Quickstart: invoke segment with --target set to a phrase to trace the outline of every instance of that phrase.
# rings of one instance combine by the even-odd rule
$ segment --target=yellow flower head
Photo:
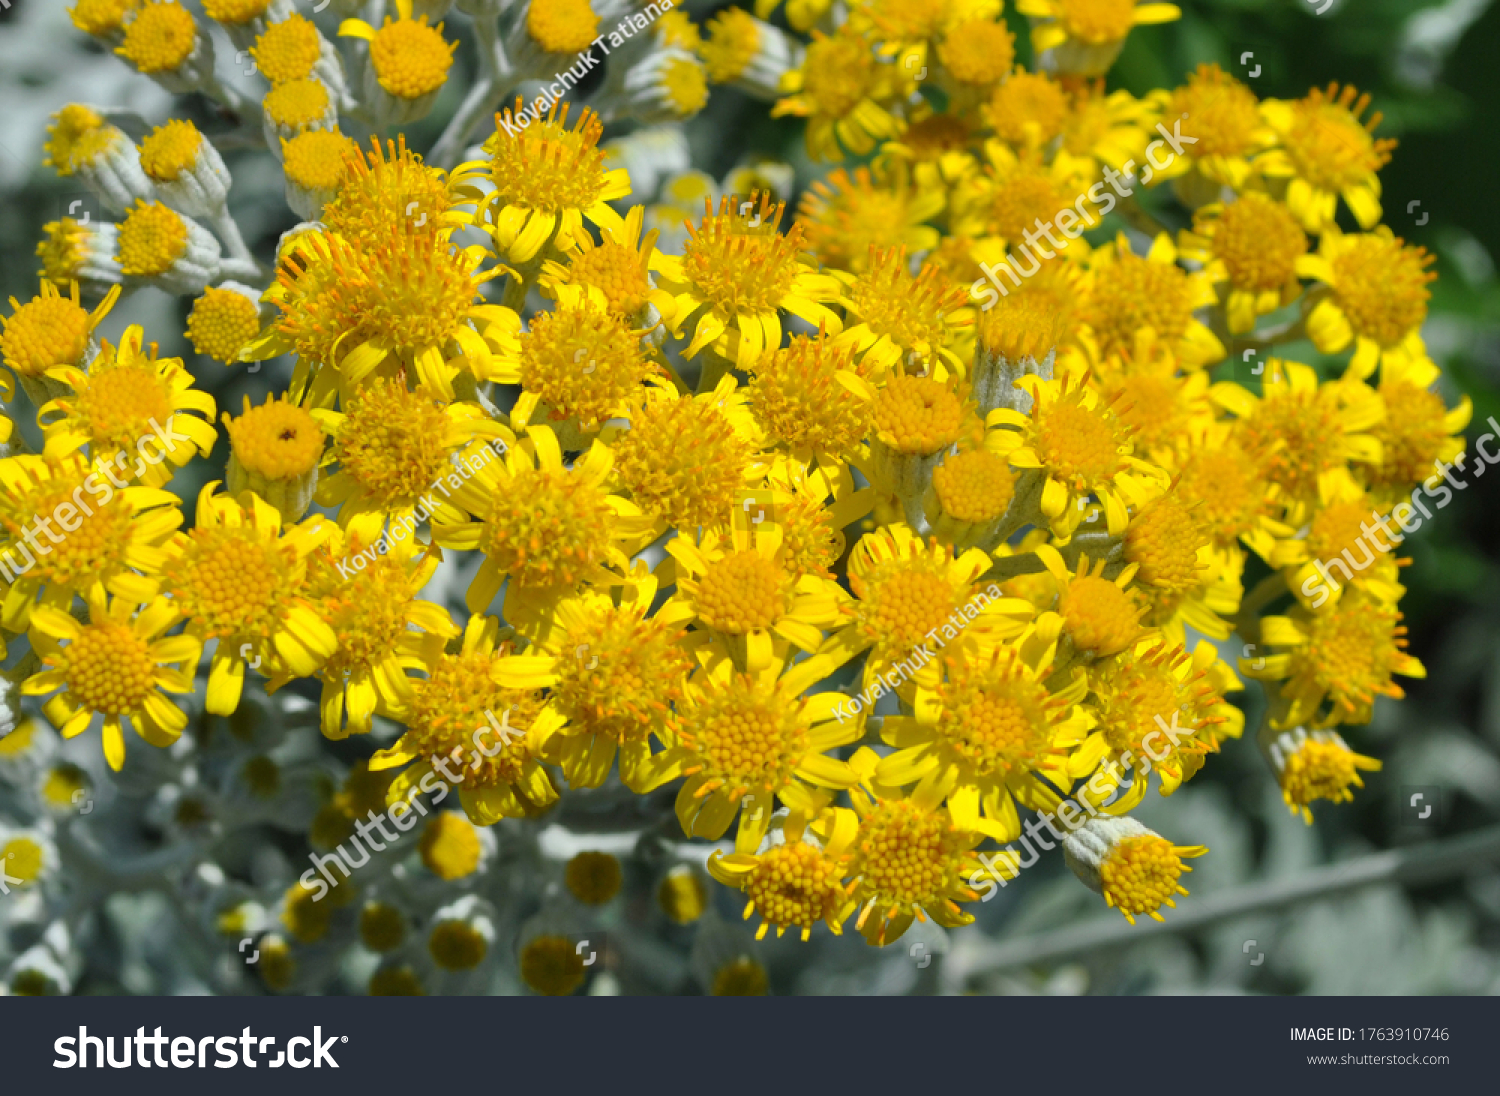
[[[1418,358],[1425,356],[1419,332],[1427,316],[1428,284],[1437,278],[1429,268],[1436,258],[1423,248],[1406,245],[1383,224],[1368,234],[1344,235],[1332,226],[1322,236],[1318,255],[1305,257],[1298,265],[1299,272],[1324,282],[1333,291],[1313,308],[1307,319],[1308,333],[1320,352],[1337,353],[1355,341],[1356,351],[1350,366],[1354,376],[1363,378],[1373,373],[1377,362],[1395,357]]]
[[[1363,787],[1360,771],[1378,771],[1383,767],[1380,761],[1354,752],[1337,732],[1329,730],[1308,730],[1298,725],[1289,731],[1278,733],[1269,729],[1262,737],[1262,747],[1276,773],[1284,799],[1293,815],[1301,815],[1309,826],[1313,820],[1310,803],[1324,798],[1335,804],[1354,800],[1353,787]]]
[[[1281,147],[1258,158],[1257,165],[1268,176],[1289,179],[1286,204],[1308,232],[1321,232],[1333,224],[1337,201],[1341,197],[1363,229],[1370,229],[1381,219],[1380,184],[1376,172],[1390,160],[1395,139],[1372,137],[1383,116],[1378,112],[1362,120],[1371,100],[1368,94],[1361,95],[1354,87],[1331,83],[1326,90],[1314,88],[1306,98],[1292,102],[1269,101],[1262,105],[1263,116],[1279,137]]]
[[[240,350],[260,332],[260,321],[258,303],[249,295],[234,289],[209,287],[195,302],[189,314],[185,335],[196,352],[227,364],[237,361]]]
[[[1181,861],[1206,854],[1205,846],[1177,846],[1129,817],[1091,819],[1064,839],[1065,860],[1084,883],[1105,898],[1106,904],[1119,910],[1133,926],[1136,917],[1145,914],[1158,921],[1165,920],[1159,910],[1164,905],[1175,909],[1175,896],[1190,893],[1178,883],[1182,874],[1193,870]]]
[[[156,598],[143,608],[133,599],[108,597],[100,585],[88,592],[88,620],[79,621],[62,608],[42,605],[31,613],[32,636],[45,668],[22,683],[22,694],[39,697],[56,692],[43,705],[43,712],[66,739],[86,731],[96,714],[103,716],[103,750],[111,770],[120,771],[126,758],[121,719],[128,719],[141,738],[158,747],[171,746],[187,723],[187,715],[163,695],[163,691],[182,694],[193,691],[193,671],[201,651],[201,641],[187,635],[167,637],[162,634],[178,620],[178,609],[166,598]]]
[[[115,51],[142,74],[176,73],[197,49],[198,32],[192,15],[175,0],[144,0],[132,19],[126,24],[123,42]]]
[[[938,232],[924,223],[941,211],[945,202],[941,193],[914,187],[898,174],[888,181],[877,181],[868,167],[860,166],[851,173],[840,166],[825,179],[815,180],[802,196],[796,223],[801,226],[808,249],[827,267],[859,273],[871,255],[893,247],[905,247],[911,251],[929,250],[938,244]]]
[[[395,0],[398,17],[394,22],[388,14],[379,30],[358,19],[346,19],[339,27],[339,35],[361,38],[369,43],[369,61],[380,87],[398,99],[415,101],[437,92],[445,83],[457,42],[448,42],[442,35],[443,23],[429,27],[427,15],[412,19],[412,0]]]
[[[819,921],[825,922],[836,936],[842,932],[842,923],[855,907],[842,880],[849,847],[856,835],[859,821],[852,811],[835,807],[818,817],[827,839],[819,843],[805,814],[795,813],[786,819],[780,830],[781,841],[761,853],[712,854],[708,870],[721,882],[742,890],[747,897],[744,918],[756,912],[763,918],[756,937],[761,940],[773,924],[779,937],[789,928],[800,928],[804,942]]]
[[[38,296],[23,304],[11,298],[12,316],[0,318],[0,351],[5,365],[23,378],[40,379],[51,369],[64,366],[80,367],[89,350],[93,332],[118,299],[120,292],[116,286],[91,313],[79,304],[79,288],[76,282],[69,283],[69,296],[63,296],[52,281],[43,279]]]
[[[800,68],[791,69],[782,77],[781,90],[788,95],[773,106],[771,116],[791,115],[806,118],[806,147],[812,159],[841,159],[844,152],[860,157],[871,151],[878,141],[896,135],[898,124],[884,104],[896,96],[903,79],[895,65],[881,61],[871,40],[845,23],[831,37],[815,30]]]
[[[322,39],[314,23],[299,13],[293,12],[284,19],[270,24],[259,37],[249,51],[259,72],[275,87],[309,78],[321,55]]]
[[[73,389],[72,395],[54,400],[38,410],[49,454],[71,453],[87,446],[95,461],[113,462],[121,454],[135,454],[129,475],[153,487],[165,484],[181,466],[200,453],[205,455],[212,449],[217,435],[213,423],[215,408],[213,397],[192,387],[194,378],[179,359],[157,359],[155,344],[142,351],[143,329],[135,325],[127,329],[117,349],[106,341],[86,372],[71,366],[59,366],[50,373]],[[205,418],[195,418],[187,412],[196,412]]]

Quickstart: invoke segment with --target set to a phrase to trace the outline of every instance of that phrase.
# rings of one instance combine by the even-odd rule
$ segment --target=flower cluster
[[[1431,258],[1382,226],[1377,171],[1391,155],[1363,96],[1339,86],[1269,102],[1211,64],[1142,99],[1103,83],[1132,26],[1177,19],[1175,5],[1121,0],[1016,0],[1032,27],[1028,69],[996,0],[762,1],[697,24],[668,1],[642,12],[621,0],[459,4],[474,20],[480,80],[428,157],[384,133],[420,120],[444,94],[456,41],[432,0],[394,0],[380,27],[350,18],[332,36],[284,2],[205,2],[204,9],[253,55],[266,82],[258,124],[299,224],[282,235],[269,274],[246,249],[225,208],[231,178],[209,137],[174,119],[137,144],[90,107],[60,109],[46,145],[49,162],[96,190],[121,221],[46,225],[39,294],[4,318],[3,353],[46,439],[40,455],[14,448],[0,463],[6,636],[29,647],[16,680],[64,740],[99,730],[109,769],[127,766],[126,727],[155,749],[171,748],[190,721],[177,695],[233,722],[263,688],[312,698],[323,737],[372,736],[366,762],[321,791],[308,842],[325,854],[399,799],[457,788],[456,806],[424,820],[419,854],[432,885],[486,875],[514,836],[614,788],[649,813],[671,788],[680,838],[722,842],[706,866],[776,933],[853,926],[872,944],[890,944],[916,919],[968,924],[981,852],[1019,837],[1023,812],[1085,801],[1091,814],[1068,862],[1126,916],[1159,916],[1196,846],[1175,846],[1128,817],[1154,783],[1168,797],[1244,728],[1240,673],[1264,681],[1271,704],[1258,736],[1293,811],[1350,798],[1369,760],[1338,736],[1423,667],[1404,652],[1398,558],[1382,558],[1314,606],[1303,581],[1461,448],[1470,405],[1446,408],[1421,338]],[[299,985],[343,920],[378,954],[399,955],[414,908],[426,909],[430,961],[443,973],[476,969],[495,942],[494,896],[413,900],[374,868],[328,889],[313,871],[284,895],[261,975],[274,989]],[[868,159],[814,182],[791,217],[792,169],[749,159],[721,182],[689,167],[673,130],[723,84],[802,120],[813,160]],[[73,21],[165,88],[234,98],[214,81],[207,31],[175,0],[78,1]],[[115,345],[93,332],[124,294],[149,284],[193,299],[186,332],[199,360],[163,359],[135,326]],[[200,369],[289,356],[291,382],[219,423]],[[501,98],[575,67],[603,34],[614,40],[595,107]],[[568,993],[584,975],[565,931],[531,931],[518,966],[533,989]],[[568,862],[566,889],[579,903],[606,902],[622,885],[616,859],[590,852]],[[677,870],[661,878],[660,906],[677,921],[702,915],[701,882]],[[441,984],[392,959],[372,974],[371,992],[417,992]],[[171,474],[197,456],[224,468],[186,511]],[[474,731],[503,710],[517,731],[498,753],[467,754]],[[764,987],[764,972],[733,956],[710,976],[715,989]],[[285,774],[258,752],[241,779],[268,801]],[[1322,373],[1275,350],[1303,339],[1344,364]],[[1150,213],[1169,192],[1192,225],[1174,235]],[[220,932],[255,931],[243,903],[218,911]],[[604,122],[666,123],[601,144]],[[455,621],[440,593],[456,581],[468,617]],[[362,123],[383,135],[359,144],[341,130]],[[128,462],[147,438],[163,459]]]

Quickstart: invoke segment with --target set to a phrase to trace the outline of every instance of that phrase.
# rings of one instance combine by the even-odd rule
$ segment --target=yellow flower
[[[931,361],[939,356],[956,370],[965,364],[950,346],[955,341],[954,328],[964,321],[960,311],[966,302],[963,290],[952,284],[938,267],[924,263],[913,276],[905,248],[873,250],[862,273],[840,277],[847,284],[845,308],[858,322],[839,335],[839,341],[853,344],[865,369],[880,374],[902,360]]]
[[[437,232],[395,232],[368,249],[331,233],[315,230],[298,235],[280,261],[276,283],[264,296],[280,310],[280,317],[243,351],[249,361],[294,351],[299,355],[298,378],[313,374],[312,403],[325,405],[337,389],[354,390],[373,376],[405,376],[410,383],[426,384],[444,401],[455,398],[454,381],[462,371],[481,381],[492,374],[491,350],[484,337],[494,328],[511,331],[509,310],[483,303],[478,288],[495,276],[498,268],[479,269],[486,253],[479,246],[458,249]]]
[[[1037,221],[1050,225],[1060,210],[1067,210],[1087,188],[1083,162],[1061,153],[1048,164],[1032,149],[1018,154],[1002,143],[992,142],[986,146],[988,161],[985,174],[962,182],[954,197],[954,230],[977,236],[992,236],[1010,246],[1013,264],[1024,270],[1017,253],[1025,253],[1033,272],[1040,258],[1053,258],[1059,253],[1049,250],[1038,236]],[[1050,236],[1054,244],[1076,256],[1087,249],[1072,252],[1072,240]]]
[[[1322,235],[1318,254],[1300,259],[1297,272],[1325,283],[1333,292],[1318,302],[1306,319],[1308,334],[1321,352],[1331,354],[1344,350],[1353,341],[1357,347],[1349,368],[1354,377],[1365,378],[1373,373],[1378,362],[1400,358],[1408,361],[1426,356],[1420,332],[1427,315],[1428,285],[1437,275],[1428,268],[1436,259],[1423,248],[1407,246],[1383,224],[1368,234],[1344,235],[1331,224]]]
[[[147,75],[176,74],[198,50],[198,32],[192,15],[174,0],[145,0],[125,27],[124,39],[114,52],[127,60],[139,72]]]
[[[597,441],[569,468],[555,434],[545,426],[529,426],[526,440],[511,447],[502,461],[487,461],[452,490],[451,501],[473,520],[454,521],[440,510],[433,523],[433,541],[444,548],[481,551],[484,558],[467,591],[466,602],[471,612],[485,612],[508,579],[506,617],[516,621],[580,582],[608,584],[629,570],[629,561],[622,547],[630,545],[652,525],[632,503],[608,492],[607,484],[615,458],[611,450]]]
[[[851,798],[861,823],[852,847],[848,871],[853,878],[853,896],[860,910],[855,926],[871,945],[885,945],[900,938],[916,918],[931,919],[942,928],[956,928],[974,920],[957,903],[979,897],[966,882],[980,866],[973,850],[983,837],[978,831],[964,829],[942,805],[936,785],[920,786],[907,797],[896,790],[872,784],[870,790],[851,788]],[[868,782],[878,760],[869,747],[862,747],[851,762]],[[1014,863],[1002,851],[994,859]]]
[[[1104,775],[1091,780],[1086,788],[1091,798],[1124,782],[1120,766],[1132,774],[1130,788],[1104,811],[1120,815],[1135,808],[1147,793],[1150,773],[1158,775],[1160,793],[1167,797],[1201,768],[1205,753],[1216,751],[1223,737],[1238,737],[1243,731],[1244,712],[1225,701],[1223,693],[1243,688],[1233,670],[1219,659],[1214,644],[1201,639],[1190,655],[1184,647],[1149,636],[1136,642],[1129,651],[1089,669],[1090,709],[1097,726],[1070,760],[1074,777],[1088,776],[1100,762],[1106,762]]]
[[[564,261],[547,260],[541,278],[541,288],[545,294],[558,300],[571,302],[575,297],[599,295],[608,311],[635,327],[654,327],[661,322],[671,322],[675,305],[672,296],[655,285],[649,273],[660,266],[655,243],[659,233],[654,228],[642,235],[645,206],[632,206],[620,228],[603,228],[604,243],[596,245],[586,232],[575,239],[575,250],[564,256]]]
[[[1133,926],[1136,917],[1144,913],[1157,921],[1164,921],[1159,908],[1164,905],[1175,908],[1175,896],[1190,893],[1178,883],[1182,873],[1193,870],[1181,861],[1202,856],[1209,850],[1203,846],[1177,846],[1131,818],[1092,818],[1064,839],[1065,858],[1072,871],[1092,890],[1102,895],[1109,907],[1118,909]]]
[[[1393,606],[1355,588],[1321,612],[1298,607],[1285,616],[1266,616],[1260,620],[1260,644],[1271,649],[1282,648],[1258,671],[1247,671],[1262,680],[1284,680],[1272,714],[1271,725],[1278,730],[1300,725],[1323,729],[1343,723],[1368,723],[1376,696],[1404,697],[1404,690],[1392,680],[1394,674],[1419,678],[1427,676],[1422,663],[1405,652],[1407,629],[1398,623],[1404,616]]]
[[[680,530],[727,524],[740,489],[757,483],[765,470],[756,459],[760,438],[745,395],[732,376],[725,376],[713,391],[693,397],[676,398],[658,390],[658,398],[643,398],[630,414],[630,429],[621,432],[610,426],[600,435],[613,449],[616,481],[642,510],[656,517],[663,531],[668,523]]]
[[[1167,23],[1181,18],[1181,10],[1177,5],[1133,0],[1017,0],[1017,10],[1033,19],[1032,46],[1038,52],[1057,50],[1057,64],[1061,71],[1074,75],[1101,76],[1113,63],[1133,26]]]
[[[1058,585],[1055,607],[1038,618],[1036,627],[1039,635],[1048,642],[1064,634],[1074,650],[1091,659],[1108,657],[1126,650],[1146,631],[1140,622],[1144,607],[1138,594],[1129,587],[1139,568],[1139,564],[1127,564],[1112,580],[1105,577],[1106,560],[1096,560],[1091,570],[1088,556],[1080,552],[1076,572],[1070,572],[1061,554],[1051,545],[1039,544],[1033,550]]]
[[[1035,376],[1022,376],[1015,385],[1033,396],[1030,416],[1002,407],[990,413],[988,423],[1020,430],[1020,445],[1008,452],[1011,466],[1041,475],[1039,507],[1056,535],[1069,536],[1085,519],[1085,501],[1090,494],[1102,504],[1111,536],[1122,534],[1128,523],[1128,508],[1145,502],[1153,484],[1160,484],[1165,474],[1154,465],[1132,455],[1131,429],[1085,380],[1065,374],[1060,380],[1044,381]]]
[[[1345,585],[1361,589],[1375,598],[1394,606],[1406,589],[1399,583],[1399,562],[1394,554],[1400,535],[1391,528],[1389,516],[1364,489],[1347,476],[1328,477],[1320,487],[1319,505],[1301,534],[1278,540],[1267,561],[1274,567],[1287,570],[1287,584],[1302,603],[1307,604],[1321,586],[1326,592],[1316,600],[1319,606],[1342,595]],[[1393,538],[1388,543],[1378,530]],[[1341,577],[1333,580],[1335,568]]]
[[[666,287],[676,293],[675,323],[689,327],[693,337],[682,356],[692,358],[707,345],[734,362],[737,367],[747,371],[766,349],[778,349],[782,339],[781,308],[834,335],[842,329],[839,317],[824,304],[839,299],[839,283],[829,275],[818,274],[802,261],[803,231],[796,222],[784,236],[777,230],[785,204],[771,204],[768,196],[761,195],[737,209],[727,197],[721,200],[717,216],[708,204],[681,257],[663,256],[659,269]]]
[[[738,522],[729,539],[711,530],[698,545],[682,535],[667,542],[667,551],[677,563],[677,593],[660,611],[671,622],[693,621],[717,637],[738,667],[759,673],[775,658],[775,636],[808,653],[818,649],[825,631],[847,617],[846,597],[834,581],[811,574],[795,575],[784,566],[781,529],[774,523],[746,526]]]
[[[946,802],[955,825],[1006,842],[1022,833],[1015,800],[1033,809],[1054,809],[1060,800],[1053,786],[1068,787],[1068,753],[1085,739],[1091,721],[1077,704],[1082,697],[1081,687],[1055,694],[1046,687],[1053,647],[1036,644],[1004,645],[985,652],[971,642],[950,649],[942,660],[942,678],[931,688],[919,685],[913,701],[915,716],[885,716],[881,731],[883,741],[897,749],[875,769],[875,780],[891,787],[916,784],[915,797]]]
[[[64,297],[53,282],[44,278],[41,283],[39,295],[23,304],[10,297],[12,316],[0,318],[0,353],[5,365],[16,373],[24,386],[46,396],[60,395],[67,390],[55,382],[48,390],[46,374],[52,369],[63,366],[81,367],[92,348],[92,334],[120,296],[120,288],[115,285],[91,313],[80,306],[78,282],[69,281],[69,294]],[[46,401],[33,399],[39,406]]]
[[[1256,168],[1269,177],[1288,179],[1286,204],[1308,232],[1321,233],[1333,224],[1337,201],[1341,197],[1363,229],[1374,228],[1381,216],[1379,169],[1389,162],[1396,140],[1372,137],[1383,116],[1378,112],[1361,122],[1371,98],[1368,94],[1360,95],[1354,87],[1331,83],[1326,91],[1314,88],[1306,98],[1292,102],[1268,101],[1260,108],[1267,123],[1277,132],[1281,147],[1256,157]]]
[[[0,461],[0,520],[11,542],[0,560],[11,573],[0,623],[13,632],[25,629],[40,590],[42,605],[67,610],[75,593],[86,593],[101,584],[118,597],[144,604],[158,594],[158,576],[166,558],[162,545],[182,523],[178,497],[162,489],[129,485],[110,465],[91,465],[76,454],[58,457],[16,456]],[[61,528],[61,535],[51,532],[53,521]]]
[[[1378,771],[1383,767],[1380,761],[1354,752],[1336,731],[1324,729],[1307,730],[1299,725],[1288,731],[1278,732],[1268,727],[1261,735],[1261,748],[1275,771],[1284,799],[1293,815],[1301,815],[1307,825],[1312,825],[1313,819],[1310,803],[1321,798],[1336,803],[1353,801],[1352,787],[1364,787],[1359,771]]]
[[[1381,367],[1378,391],[1387,408],[1400,408],[1400,414],[1389,414],[1371,429],[1380,446],[1381,462],[1363,469],[1375,497],[1388,504],[1431,476],[1438,460],[1451,464],[1466,447],[1461,432],[1469,423],[1474,409],[1469,395],[1463,394],[1457,407],[1446,409],[1442,396],[1430,389],[1440,376],[1440,369],[1426,355],[1411,359],[1387,357]]]
[[[143,330],[137,325],[127,329],[117,350],[106,341],[86,373],[73,366],[57,366],[48,374],[72,388],[72,395],[55,399],[39,409],[38,419],[46,435],[46,454],[61,456],[87,447],[94,461],[119,464],[128,454],[137,454],[130,474],[149,486],[160,487],[169,481],[176,470],[198,454],[208,455],[217,437],[213,421],[215,406],[213,397],[192,387],[194,378],[179,359],[157,359],[155,343],[142,353]],[[186,412],[199,412],[205,419],[194,418]],[[146,446],[152,442],[155,456]]]
[[[858,831],[858,817],[846,808],[833,808],[812,819],[804,813],[793,812],[780,827],[781,840],[760,853],[737,851],[727,856],[717,849],[709,858],[708,869],[717,881],[740,889],[747,897],[744,919],[756,911],[763,917],[755,938],[762,939],[773,924],[779,938],[789,927],[801,929],[801,939],[807,942],[814,926],[822,920],[836,936],[841,934],[843,921],[852,913],[855,905],[842,881],[848,850]],[[827,834],[821,843],[804,839],[811,828],[815,837],[820,826]]]
[[[1048,145],[1061,134],[1068,118],[1070,99],[1061,84],[1044,73],[1031,73],[1019,67],[992,94],[990,100],[981,113],[1001,141],[1014,149],[1039,150]],[[1043,219],[1049,219],[1060,207],[1054,207]],[[1065,197],[1063,205],[1069,204]]]
[[[295,522],[305,514],[312,501],[323,450],[323,432],[307,410],[293,403],[285,392],[274,401],[269,394],[261,406],[252,408],[248,396],[243,397],[243,414],[235,420],[226,412],[222,417],[230,446],[226,485],[231,495],[236,496],[249,488],[277,509],[285,522]]]
[[[850,390],[843,381],[847,375],[863,376],[866,370],[853,361],[856,345],[844,340],[813,339],[796,334],[786,348],[770,349],[751,366],[752,378],[748,391],[751,408],[770,438],[804,461],[815,454],[837,460],[854,454],[871,430],[874,422],[873,403]]]
[[[1186,145],[1167,167],[1157,171],[1157,178],[1175,180],[1176,193],[1191,207],[1219,200],[1224,184],[1240,191],[1251,173],[1251,158],[1276,144],[1277,136],[1261,115],[1259,103],[1252,89],[1222,71],[1217,64],[1200,64],[1184,85],[1170,91],[1162,90],[1150,94],[1165,118],[1182,120],[1197,143]]]
[[[1137,99],[1122,89],[1106,94],[1103,78],[1074,89],[1068,115],[1063,125],[1061,149],[1078,158],[1093,159],[1097,169],[1107,165],[1122,171],[1127,161],[1143,162],[1145,150],[1154,133],[1152,127],[1158,112],[1155,104],[1148,99]]]
[[[629,174],[622,168],[606,169],[604,152],[597,147],[603,128],[596,113],[584,107],[573,129],[566,128],[570,104],[553,104],[546,116],[523,122],[523,101],[517,96],[516,107],[495,116],[496,130],[482,147],[489,157],[488,165],[461,165],[459,172],[480,167],[495,189],[480,205],[477,216],[491,215],[487,224],[500,255],[516,264],[533,264],[548,244],[560,253],[576,247],[585,235],[584,220],[617,233],[623,228],[622,218],[606,203],[630,194]]]
[[[322,54],[322,39],[313,21],[293,11],[284,18],[268,25],[248,52],[255,62],[257,70],[275,87],[310,78]]]
[[[133,598],[111,598],[98,585],[88,592],[88,621],[78,621],[63,608],[41,605],[31,615],[31,638],[46,667],[22,683],[22,695],[39,696],[56,693],[43,703],[43,712],[65,739],[75,737],[89,727],[96,713],[103,716],[103,752],[110,769],[120,771],[126,754],[121,719],[128,719],[141,738],[158,747],[170,746],[180,735],[188,716],[163,695],[163,691],[181,694],[193,692],[193,671],[202,650],[199,640],[188,635],[162,636],[179,618],[178,609],[167,598],[156,598],[142,608]]]
[[[1356,378],[1320,385],[1316,372],[1306,364],[1271,359],[1265,366],[1262,394],[1259,398],[1235,383],[1216,383],[1209,391],[1214,401],[1237,417],[1238,441],[1265,479],[1280,489],[1287,524],[1299,527],[1317,501],[1319,480],[1351,463],[1378,464],[1381,458],[1380,443],[1369,431],[1386,417],[1386,407],[1378,394]]]
[[[1211,205],[1200,208],[1194,215],[1193,233],[1182,233],[1182,257],[1205,263],[1204,274],[1216,284],[1228,282],[1226,306],[1230,334],[1240,335],[1254,330],[1257,318],[1275,311],[1293,302],[1302,290],[1297,276],[1309,242],[1287,207],[1261,193],[1250,190],[1228,205]]]
[[[545,618],[527,623],[526,633],[536,641],[524,654],[508,656],[496,663],[494,679],[509,688],[549,689],[547,710],[536,722],[535,743],[549,760],[561,765],[570,788],[598,787],[607,779],[618,752],[620,781],[637,794],[644,794],[675,776],[671,755],[651,752],[652,736],[666,742],[673,719],[672,705],[682,699],[684,681],[693,663],[681,644],[681,628],[661,615],[647,615],[658,587],[656,578],[640,564],[624,579],[618,605],[609,593],[589,589],[563,598]]]
[[[687,681],[685,699],[678,707],[678,720],[668,731],[671,776],[687,776],[676,798],[676,812],[685,834],[717,841],[739,815],[735,851],[752,852],[765,836],[777,800],[794,811],[813,812],[826,805],[826,789],[838,790],[854,785],[858,776],[848,763],[828,756],[828,751],[859,738],[860,722],[838,718],[839,693],[803,694],[837,667],[837,662],[820,654],[790,665],[786,644],[780,644],[772,659],[757,670],[742,674],[722,649],[706,650],[695,675]]]
[[[402,527],[412,531],[419,520],[413,513],[420,507],[426,519],[442,513],[451,521],[462,520],[455,509],[443,506],[452,490],[444,476],[453,477],[461,469],[466,476],[508,448],[514,437],[506,428],[490,419],[477,404],[457,402],[443,406],[424,385],[409,391],[401,381],[374,380],[347,400],[344,411],[316,410],[310,413],[333,441],[325,461],[338,464],[337,471],[321,479],[315,498],[322,505],[337,509],[338,522],[351,535],[368,544],[379,539],[389,520],[395,538]],[[487,437],[494,440],[495,450],[472,442]],[[415,537],[402,540],[408,550],[416,551]],[[462,465],[454,464],[462,450]]]
[[[441,655],[427,668],[427,677],[410,681],[411,698],[403,721],[408,729],[395,744],[372,757],[371,769],[383,770],[418,762],[400,773],[387,790],[388,804],[406,799],[435,772],[456,788],[466,816],[477,825],[490,825],[505,817],[534,817],[555,802],[559,793],[539,760],[539,748],[554,720],[538,691],[497,685],[497,669],[510,655],[510,644],[499,642],[499,624],[494,618],[475,613],[466,625],[458,652]]]
[[[373,103],[376,115],[388,123],[403,124],[419,120],[431,106],[446,81],[456,44],[442,37],[443,23],[429,27],[427,14],[412,19],[413,0],[394,0],[398,18],[394,22],[387,14],[379,30],[360,19],[346,19],[339,25],[339,36],[363,39],[369,43],[369,58],[364,89],[366,101]]]
[[[815,180],[803,194],[796,219],[809,250],[827,267],[858,273],[863,270],[873,248],[905,247],[911,252],[928,250],[938,245],[939,232],[925,223],[941,212],[945,203],[942,193],[923,187],[912,187],[904,176],[896,172],[890,180],[877,182],[868,167],[859,166],[851,173],[841,166],[824,179]]]
[[[446,640],[459,634],[447,611],[437,604],[416,598],[440,563],[431,551],[413,559],[379,553],[376,546],[345,535],[331,523],[325,523],[331,535],[309,558],[309,588],[319,614],[337,637],[337,650],[316,672],[322,685],[321,724],[324,735],[332,739],[370,732],[374,714],[400,719],[411,696],[411,683],[403,670],[428,666]],[[278,670],[273,676],[268,691],[281,687],[293,674]]]
[[[166,547],[169,556],[162,568],[165,589],[170,592],[187,624],[187,634],[204,643],[213,638],[219,641],[211,663],[205,703],[208,712],[227,716],[239,706],[247,657],[253,653],[255,664],[282,665],[295,677],[309,676],[335,651],[336,636],[314,610],[305,593],[306,557],[320,543],[322,517],[283,531],[280,515],[267,503],[248,492],[237,500],[215,495],[216,481],[206,484],[199,494],[194,529],[178,533]]]
[[[227,364],[237,361],[241,349],[260,332],[260,316],[256,292],[226,285],[222,287],[210,287],[195,301],[188,317],[185,335],[196,352]]]
[[[808,153],[814,160],[842,159],[844,152],[857,157],[869,153],[879,140],[895,136],[899,126],[883,103],[898,96],[902,78],[896,66],[879,59],[873,42],[844,24],[831,37],[816,30],[800,66],[787,71],[781,80],[781,91],[787,96],[772,106],[771,117],[790,115],[806,118],[805,140]]]
[[[1158,234],[1145,258],[1134,255],[1123,232],[1113,248],[1102,247],[1091,254],[1090,285],[1082,316],[1091,329],[1101,355],[1132,347],[1136,331],[1149,326],[1187,369],[1203,368],[1225,358],[1225,346],[1194,314],[1197,309],[1217,304],[1217,295],[1206,272],[1188,273],[1177,266],[1178,252],[1167,233]]]
[[[116,43],[122,38],[126,21],[140,4],[140,0],[77,0],[74,6],[68,9],[69,17],[76,28],[92,36]]]

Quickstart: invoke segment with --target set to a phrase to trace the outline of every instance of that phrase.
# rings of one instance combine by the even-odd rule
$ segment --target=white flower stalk
[[[108,211],[124,213],[136,200],[154,198],[152,182],[143,171],[138,150],[128,136],[92,108],[81,104],[70,104],[52,116],[45,148],[46,160],[62,177],[75,176],[96,195]]]
[[[185,215],[214,221],[223,216],[232,179],[217,150],[188,120],[173,120],[158,128],[142,142],[141,161],[143,169],[155,185],[161,202]]]

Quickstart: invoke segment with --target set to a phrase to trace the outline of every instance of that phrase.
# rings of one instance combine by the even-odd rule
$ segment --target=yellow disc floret
[[[129,61],[142,73],[172,72],[180,67],[193,52],[196,44],[197,32],[193,17],[176,0],[147,0],[126,27],[124,41],[115,51]]]
[[[233,290],[210,287],[195,301],[188,318],[186,336],[197,352],[225,363],[236,362],[241,348],[256,335],[260,328],[259,311],[254,301],[244,294]]]
[[[125,275],[148,277],[165,274],[186,251],[187,227],[181,216],[161,203],[139,200],[120,227],[118,261]]]
[[[171,182],[190,169],[198,158],[203,138],[191,121],[174,119],[155,129],[141,144],[140,153],[141,166],[147,176],[156,181]]]
[[[394,96],[410,100],[418,99],[440,88],[446,81],[456,43],[448,43],[441,34],[442,24],[434,28],[427,25],[427,19],[424,15],[416,20],[405,18],[392,22],[389,17],[370,42],[370,59],[382,88]]]
[[[1180,849],[1158,835],[1149,833],[1127,837],[1115,844],[1098,868],[1104,896],[1109,905],[1120,910],[1133,925],[1136,915],[1146,914],[1159,921],[1163,919],[1159,912],[1161,905],[1175,907],[1174,896],[1189,894],[1178,882],[1184,871],[1192,870],[1181,862],[1182,853],[1194,854],[1192,850]]]

